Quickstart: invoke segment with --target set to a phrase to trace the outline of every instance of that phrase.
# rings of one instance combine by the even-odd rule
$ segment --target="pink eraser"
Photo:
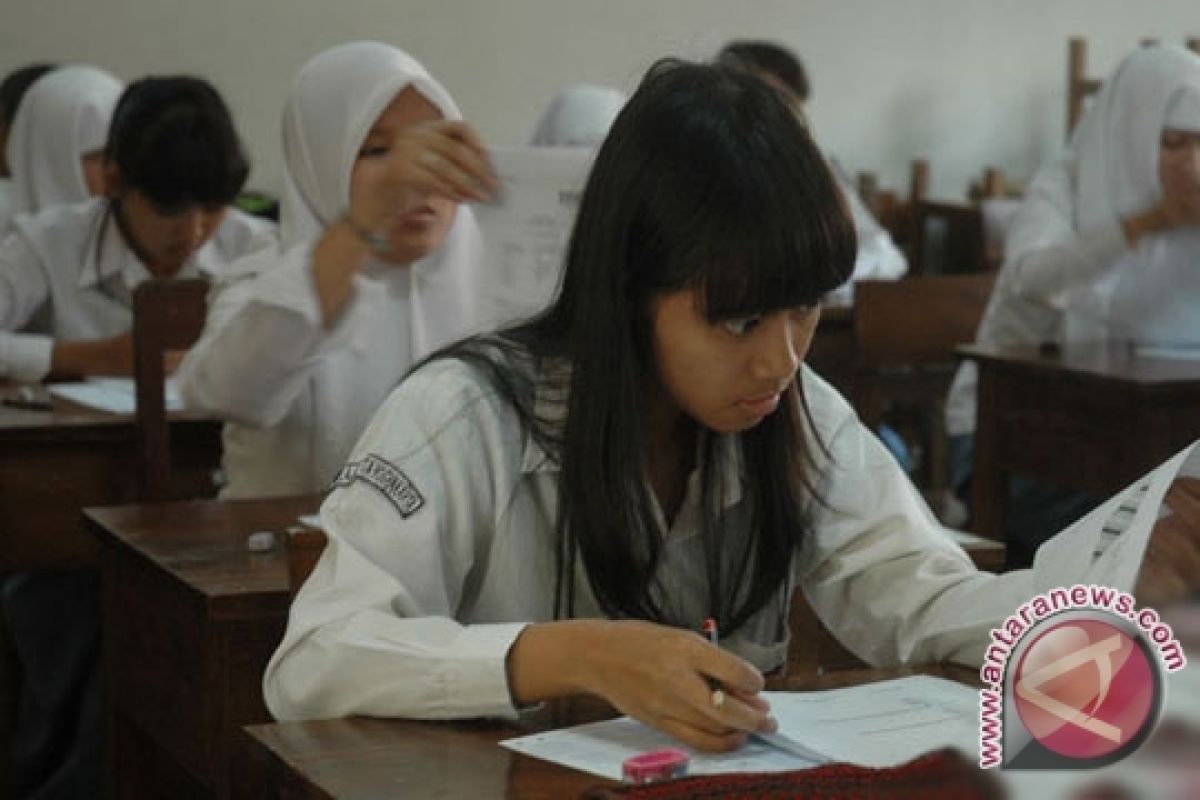
[[[622,764],[623,779],[628,783],[643,784],[675,779],[686,775],[690,756],[684,751],[674,748],[663,748],[642,753],[626,759]]]

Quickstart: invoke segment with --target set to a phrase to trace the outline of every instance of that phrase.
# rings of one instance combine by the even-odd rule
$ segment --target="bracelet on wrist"
[[[386,254],[391,248],[391,241],[387,235],[371,231],[355,221],[348,209],[340,216],[340,220],[354,233],[356,237],[374,253],[378,255]]]

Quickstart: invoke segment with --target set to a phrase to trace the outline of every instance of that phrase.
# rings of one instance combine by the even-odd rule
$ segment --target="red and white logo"
[[[1158,709],[1156,686],[1156,668],[1135,637],[1104,620],[1077,620],[1053,625],[1036,636],[1017,664],[1012,684],[1015,706],[1022,724],[1031,737],[1052,752],[1071,759],[1087,760],[1109,756],[1142,736],[1155,721]]]

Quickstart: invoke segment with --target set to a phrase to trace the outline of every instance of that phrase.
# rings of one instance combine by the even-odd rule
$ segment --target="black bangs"
[[[636,240],[643,264],[639,272],[651,294],[698,286],[704,294],[706,316],[713,321],[770,312],[789,307],[812,306],[851,276],[856,253],[856,238],[845,200],[808,132],[776,90],[753,76],[732,71],[711,71],[700,74],[682,70],[671,103],[660,103],[660,113],[676,122],[649,128],[671,133],[644,143],[658,176],[642,198]],[[708,104],[706,111],[681,113],[674,106],[690,102]],[[656,80],[671,82],[671,65],[657,68]],[[705,97],[688,98],[687,89],[699,80],[708,84],[694,88]]]
[[[105,156],[119,168],[123,185],[141,192],[162,212],[173,213],[194,205],[216,208],[231,202],[242,189],[249,172],[249,165],[225,103],[215,89],[204,80],[188,76],[147,77],[130,85],[119,101],[110,128]]]

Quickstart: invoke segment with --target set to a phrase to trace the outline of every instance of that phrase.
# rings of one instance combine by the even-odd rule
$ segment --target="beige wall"
[[[0,0],[0,71],[42,58],[94,62],[127,79],[149,72],[190,71],[210,77],[229,99],[254,160],[253,186],[273,190],[279,177],[278,115],[292,72],[320,48],[354,38],[378,38],[410,50],[447,86],[487,139],[501,144],[524,141],[545,102],[563,83],[589,80],[631,89],[644,68],[661,55],[707,58],[729,37],[770,36],[790,44],[805,58],[815,88],[810,114],[819,139],[849,170],[874,169],[888,185],[904,184],[910,158],[932,158],[934,195],[961,196],[969,179],[990,163],[1016,178],[1025,179],[1064,136],[1066,39],[1073,34],[1088,36],[1093,72],[1104,73],[1144,35],[1174,40],[1200,35],[1200,2],[1194,0],[620,0],[83,0]]]

